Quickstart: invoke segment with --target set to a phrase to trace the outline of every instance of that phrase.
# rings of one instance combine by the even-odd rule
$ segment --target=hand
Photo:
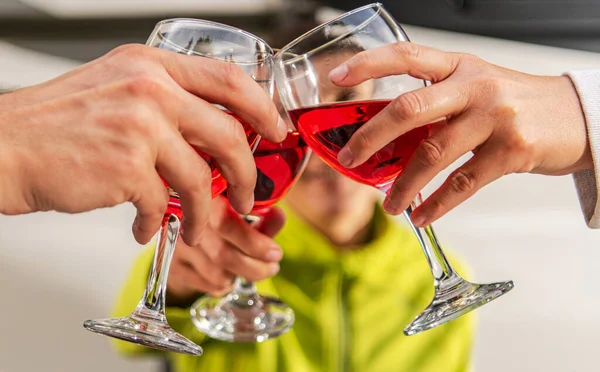
[[[369,79],[391,75],[408,74],[414,77],[431,81],[433,85],[403,94],[394,100],[374,118],[358,130],[340,153],[338,161],[349,168],[359,165],[391,141],[414,128],[442,120],[430,137],[422,143],[405,169],[395,181],[384,203],[384,207],[389,213],[398,214],[408,207],[418,192],[439,173],[464,154],[473,152],[473,157],[450,175],[443,185],[428,198],[410,217],[417,226],[426,226],[468,198],[485,185],[507,174],[528,172],[549,175],[562,175],[593,167],[584,119],[577,94],[569,78],[565,77],[534,76],[506,69],[487,63],[472,55],[449,53],[404,42],[360,53],[331,72],[330,77],[335,84],[345,87],[356,85]]]
[[[185,218],[183,222],[184,240],[191,245],[196,244],[207,220],[210,200],[211,172],[206,162],[195,152],[194,148],[213,157],[228,183],[228,195],[234,208],[241,213],[250,212],[256,173],[252,155],[240,123],[211,104],[221,104],[249,123],[255,131],[272,141],[278,142],[285,139],[287,128],[270,98],[253,80],[234,64],[179,54],[140,45],[127,45],[116,49],[105,56],[46,83],[0,96],[0,213],[11,215],[50,210],[72,213],[113,206],[128,201],[134,203],[138,211],[133,233],[140,244],[148,242],[158,229],[166,207],[168,195],[158,173],[180,194]]]
[[[187,305],[202,293],[208,293],[218,297],[230,291],[235,277],[240,276],[253,281],[263,280],[276,274],[279,270],[279,262],[282,257],[282,250],[271,238],[276,235],[285,223],[285,216],[279,208],[273,208],[268,212],[258,226],[252,227],[229,208],[224,198],[215,198],[212,204],[209,223],[197,245],[189,246],[180,241],[175,251],[170,270],[167,293],[169,305]]]

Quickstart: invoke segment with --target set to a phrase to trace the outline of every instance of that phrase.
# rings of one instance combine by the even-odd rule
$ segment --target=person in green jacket
[[[253,279],[269,276],[273,263],[266,259],[260,260],[259,248],[248,248],[252,241],[259,241],[261,246],[269,246],[267,235],[274,235],[279,228],[278,217],[268,216],[270,227],[262,227],[265,234],[249,229],[234,215],[228,214],[224,201],[216,199],[213,208],[214,230],[208,234],[207,243],[193,248],[180,243],[176,251],[169,278],[167,318],[174,329],[203,347],[205,353],[200,357],[163,352],[116,340],[116,348],[125,355],[164,355],[174,372],[234,371],[263,372],[407,371],[411,372],[430,371],[458,372],[469,370],[474,329],[472,315],[466,315],[452,322],[415,336],[404,336],[402,330],[432,299],[432,278],[421,249],[413,233],[382,212],[377,190],[356,183],[338,174],[314,156],[303,175],[280,206],[287,217],[287,223],[275,238],[284,253],[277,276],[258,282],[259,291],[263,294],[277,296],[294,309],[297,321],[289,333],[262,343],[229,343],[210,339],[195,328],[190,318],[189,305],[203,292],[224,293],[230,288],[208,283],[202,276],[218,267],[227,273],[229,285],[234,275],[250,275]],[[148,270],[153,258],[153,246],[139,257],[116,303],[114,316],[124,316],[134,308],[144,289]],[[219,230],[224,242],[229,234],[239,235],[238,246],[228,241],[227,246],[238,255],[245,255],[246,265],[234,264],[229,268],[210,259],[211,251],[224,247],[215,238]],[[244,240],[240,231],[247,231]]]

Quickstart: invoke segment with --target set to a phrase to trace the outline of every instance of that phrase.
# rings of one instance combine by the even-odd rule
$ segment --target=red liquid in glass
[[[218,170],[214,161],[211,157],[195,149],[198,155],[202,157],[208,164],[212,172],[211,191],[213,198],[223,193],[227,187],[227,183]],[[181,221],[182,217],[182,213],[179,195],[163,180],[163,182],[168,189],[170,197],[167,209],[165,212],[163,219],[163,224],[166,222],[171,214],[175,214]],[[254,146],[258,136],[249,125],[231,112],[226,112],[242,124],[250,147]]]
[[[257,181],[254,192],[254,206],[251,213],[256,215],[260,215],[265,213],[277,202],[282,199],[298,178],[305,162],[309,149],[307,145],[297,132],[291,132],[282,143],[277,144],[261,139],[254,153],[254,158],[257,170]]]
[[[357,130],[389,104],[390,100],[379,100],[377,101],[359,101],[331,104],[293,110],[289,114],[302,136],[311,148],[328,164],[341,173],[356,181],[382,189],[391,183],[403,170],[407,163],[423,140],[429,136],[430,130],[429,125],[417,128],[399,137],[376,153],[363,164],[352,169],[345,168],[336,160],[339,152]]]

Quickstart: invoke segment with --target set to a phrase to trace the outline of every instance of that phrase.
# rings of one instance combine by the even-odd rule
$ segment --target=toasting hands
[[[410,217],[417,226],[424,226],[434,221],[467,199],[484,186],[507,174],[524,172],[552,175],[561,175],[593,167],[584,118],[576,91],[568,77],[535,76],[495,66],[471,55],[445,52],[402,41],[358,54],[331,72],[330,77],[333,83],[345,87],[354,86],[369,79],[391,75],[405,74],[433,82],[430,86],[400,95],[375,117],[358,130],[340,153],[338,160],[345,166],[351,168],[359,165],[391,141],[414,128],[436,122],[442,122],[431,135],[421,144],[406,168],[395,181],[384,203],[387,213],[398,214],[406,209],[419,191],[440,172],[464,154],[473,152],[472,158],[452,173],[440,188],[431,195]]]

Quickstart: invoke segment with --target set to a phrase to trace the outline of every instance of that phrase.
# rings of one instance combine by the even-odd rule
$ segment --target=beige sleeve
[[[600,70],[591,70],[587,71],[575,71],[565,74],[570,77],[578,93],[584,113],[586,121],[588,136],[595,168],[578,172],[573,175],[583,214],[589,227],[594,228],[600,228],[600,205],[598,202],[598,183],[600,179]]]

